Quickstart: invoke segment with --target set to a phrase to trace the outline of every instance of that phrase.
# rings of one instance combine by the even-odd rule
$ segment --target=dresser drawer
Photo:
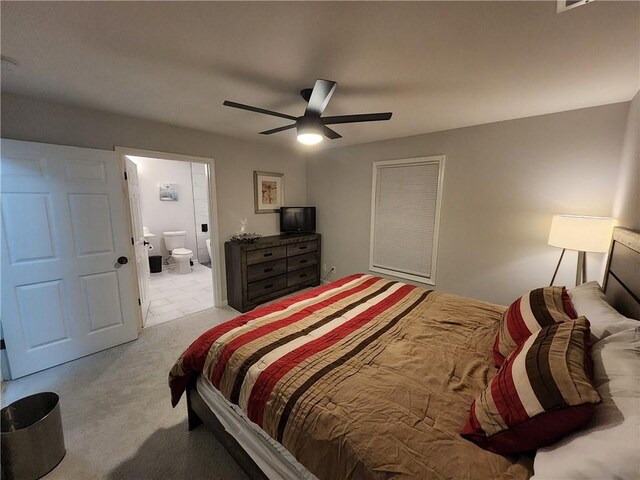
[[[287,275],[283,275],[274,277],[248,284],[248,297],[250,300],[264,296],[287,287]]]
[[[291,272],[292,271],[311,266],[316,265],[318,261],[318,257],[316,252],[312,252],[307,254],[290,257],[287,258],[287,271]]]
[[[246,312],[261,304],[320,283],[321,245],[321,235],[311,233],[300,235],[278,235],[262,237],[252,244],[228,241],[224,246],[228,305],[242,312]]]
[[[283,274],[287,272],[287,260],[283,258],[283,259],[276,260],[248,266],[247,269],[247,280],[249,283]]]
[[[290,272],[287,275],[287,287],[291,287],[300,284],[311,281],[317,281],[317,266],[313,266],[302,269]]]
[[[287,247],[283,245],[283,246],[253,250],[246,252],[246,259],[247,265],[255,264],[265,262],[282,258],[286,257],[287,253]]]
[[[303,254],[305,253],[317,251],[318,244],[315,240],[313,241],[305,242],[287,245],[287,256],[291,256]]]

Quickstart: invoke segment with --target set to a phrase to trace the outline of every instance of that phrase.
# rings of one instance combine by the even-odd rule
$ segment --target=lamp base
[[[562,249],[562,251],[558,262],[554,272],[550,283],[549,286],[553,286],[554,281],[557,275],[558,270],[564,255],[566,249]]]
[[[586,281],[586,257],[584,251],[579,251],[578,254],[577,266],[576,275],[575,286],[580,285]],[[557,264],[549,286],[553,286],[556,277],[566,249],[563,249],[560,256],[559,260]]]
[[[586,281],[586,256],[584,251],[579,251],[578,254],[576,277],[575,284],[576,286],[580,285]]]

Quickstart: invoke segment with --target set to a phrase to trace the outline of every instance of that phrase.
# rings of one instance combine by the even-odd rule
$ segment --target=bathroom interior
[[[209,173],[207,164],[133,156],[127,156],[137,165],[140,193],[140,208],[149,258],[149,308],[143,312],[143,327],[149,327],[185,316],[213,306],[213,282],[210,239],[209,198]]]

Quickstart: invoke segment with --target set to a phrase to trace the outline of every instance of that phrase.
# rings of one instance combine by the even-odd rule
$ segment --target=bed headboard
[[[616,308],[619,312],[628,317],[640,320],[640,232],[620,227],[615,227],[603,283],[603,288],[610,304]]]

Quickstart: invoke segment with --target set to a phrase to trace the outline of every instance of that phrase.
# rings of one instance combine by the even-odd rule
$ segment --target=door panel
[[[63,279],[27,285],[16,286],[16,292],[18,307],[22,322],[27,328],[25,332],[26,336],[26,343],[28,348],[42,347],[54,343],[58,343],[69,339],[68,319],[64,307],[64,301]]]
[[[23,376],[137,338],[138,305],[131,265],[118,265],[117,257],[130,255],[130,237],[123,193],[123,179],[115,152],[8,140],[2,141],[2,324],[12,378]]]
[[[119,288],[117,274],[113,272],[81,276],[81,285],[89,320],[89,332],[94,333],[103,329],[123,324],[121,312],[110,307],[114,305],[120,305]]]
[[[38,193],[8,193],[3,195],[2,202],[2,212],[5,225],[5,233],[11,264],[21,262],[43,260],[55,257],[55,252],[50,211],[51,209],[49,195]],[[26,217],[30,221],[25,221]]]
[[[71,218],[73,228],[76,252],[80,255],[89,255],[99,253],[114,253],[113,233],[111,229],[109,198],[107,194],[69,194],[68,198]]]
[[[129,200],[135,256],[138,286],[143,323],[146,318],[150,304],[149,297],[149,286],[150,272],[148,255],[149,251],[146,245],[146,239],[144,236],[144,232],[141,207],[139,178],[136,164],[125,156],[125,166],[127,174],[127,185]]]
[[[2,174],[4,178],[17,177],[44,177],[45,166],[44,159],[40,158],[24,158],[19,155],[11,154],[3,155],[2,158]]]
[[[68,181],[93,182],[106,183],[107,180],[105,166],[102,162],[84,161],[78,161],[70,160],[66,162],[66,177]]]

